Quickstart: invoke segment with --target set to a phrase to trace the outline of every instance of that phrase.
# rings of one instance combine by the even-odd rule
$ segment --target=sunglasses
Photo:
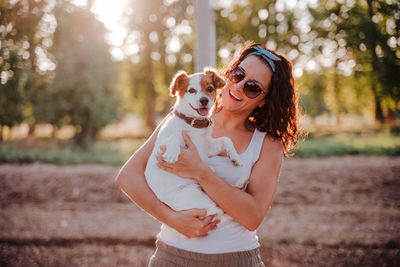
[[[251,80],[247,81],[246,81],[243,88],[243,92],[248,98],[253,99],[257,97],[261,94],[265,94],[265,93],[255,81]],[[234,83],[238,83],[241,81],[245,78],[245,71],[240,66],[236,66],[231,72],[228,77],[230,81]]]

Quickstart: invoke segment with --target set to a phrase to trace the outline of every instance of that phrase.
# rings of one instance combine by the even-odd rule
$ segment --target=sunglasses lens
[[[238,67],[236,67],[231,73],[229,76],[229,80],[235,83],[237,83],[244,79],[245,75],[243,71]]]
[[[261,94],[262,90],[257,84],[251,81],[247,81],[244,86],[244,88],[243,90],[245,95],[249,98],[255,98],[259,95]]]
[[[253,81],[246,81],[243,90],[244,94],[249,98],[255,98],[263,92],[263,90]],[[238,83],[244,79],[245,77],[245,72],[238,66],[236,66],[232,71],[229,76],[229,79],[231,82]]]

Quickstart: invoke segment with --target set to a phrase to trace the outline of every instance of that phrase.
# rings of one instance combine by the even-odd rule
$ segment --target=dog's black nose
[[[206,106],[208,104],[209,100],[207,97],[203,97],[200,99],[200,103],[204,106]]]

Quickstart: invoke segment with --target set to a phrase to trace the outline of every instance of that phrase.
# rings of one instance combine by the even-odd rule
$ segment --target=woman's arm
[[[176,212],[160,201],[158,199],[148,185],[145,179],[144,172],[148,159],[152,152],[159,129],[165,119],[164,120],[151,136],[130,158],[121,169],[115,180],[116,185],[136,204],[145,211],[160,221],[165,223],[179,232],[188,237],[195,237],[206,236],[208,231],[215,229],[216,225],[219,221],[212,221],[215,216],[209,216],[203,218],[206,214],[206,209],[193,209],[184,211]]]
[[[247,189],[247,193],[230,185],[217,176],[207,165],[200,160],[196,148],[188,136],[184,135],[185,142],[188,146],[188,150],[182,150],[179,160],[174,164],[168,164],[158,157],[159,165],[163,169],[184,177],[191,177],[196,179],[207,194],[216,204],[239,223],[248,229],[252,231],[258,228],[270,207],[276,191],[283,156],[281,142],[276,141],[269,137],[265,137],[258,161],[254,165],[251,172]]]

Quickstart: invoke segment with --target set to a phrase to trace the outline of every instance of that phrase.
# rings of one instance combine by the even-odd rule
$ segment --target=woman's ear
[[[224,80],[214,69],[210,68],[206,67],[208,68],[204,68],[204,72],[206,75],[210,75],[212,79],[214,86],[217,90],[217,88],[222,88],[226,84]]]
[[[170,91],[170,95],[175,96],[177,91],[180,91],[185,90],[189,83],[189,77],[186,72],[181,70],[177,72],[171,82],[169,89]]]

